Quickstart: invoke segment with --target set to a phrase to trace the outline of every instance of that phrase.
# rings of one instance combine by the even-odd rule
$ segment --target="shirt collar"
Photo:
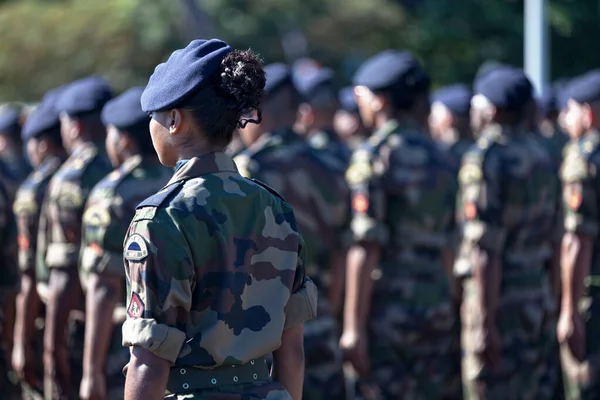
[[[181,160],[183,163],[178,162],[176,168],[176,172],[169,182],[169,184],[176,182],[219,172],[230,172],[239,173],[235,163],[231,157],[223,152],[211,152],[198,157],[194,157],[188,160]]]

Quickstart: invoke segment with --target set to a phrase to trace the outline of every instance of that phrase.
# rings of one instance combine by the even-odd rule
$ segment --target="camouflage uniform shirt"
[[[304,243],[297,230],[293,210],[274,191],[241,176],[231,158],[223,153],[210,153],[190,160],[180,167],[164,189],[140,204],[127,233],[124,245],[124,257],[128,294],[128,318],[123,327],[123,345],[143,347],[159,357],[173,362],[176,367],[193,366],[207,368],[244,364],[278,349],[283,330],[300,324],[314,316],[316,311],[316,289],[305,273]],[[247,395],[257,391],[276,399],[289,396],[281,385],[269,381],[237,385]]]
[[[50,182],[44,202],[40,224],[40,228],[38,244],[38,261],[43,263],[42,268],[38,268],[38,272],[44,272],[37,279],[47,280],[47,269],[56,268],[76,268],[80,252],[81,236],[81,223],[85,203],[92,188],[97,183],[112,170],[110,163],[105,153],[94,144],[89,142],[79,145],[56,173]]]
[[[559,182],[555,174],[551,158],[532,134],[512,128],[493,125],[485,130],[472,148],[465,154],[459,174],[460,189],[457,214],[461,223],[462,237],[459,253],[453,271],[462,280],[463,294],[461,310],[463,361],[463,384],[468,398],[515,399],[530,399],[547,398],[553,394],[556,371],[551,371],[549,360],[553,347],[548,345],[555,329],[544,322],[553,308],[547,265],[552,253],[552,243],[556,238],[560,195]],[[478,248],[500,256],[501,284],[495,322],[501,339],[501,361],[497,371],[493,372],[486,369],[477,355],[484,329],[479,311],[481,294],[472,278],[472,256]]]
[[[59,157],[51,156],[46,158],[36,170],[28,176],[26,180],[22,183],[17,192],[13,208],[17,222],[18,232],[19,262],[19,267],[22,273],[33,273],[35,276],[35,268],[36,262],[35,257],[37,245],[37,240],[41,208],[48,185],[53,175],[59,168],[64,160]]]
[[[382,246],[380,263],[372,275],[374,282],[368,325],[369,351],[374,379],[382,393],[382,398],[440,398],[455,395],[459,388],[459,378],[451,349],[456,318],[452,308],[450,290],[442,260],[443,253],[449,245],[454,227],[453,200],[456,194],[456,169],[451,161],[421,129],[410,123],[401,124],[392,120],[376,131],[362,148],[354,152],[346,176],[351,188],[353,216],[351,230],[354,242],[378,243]]]

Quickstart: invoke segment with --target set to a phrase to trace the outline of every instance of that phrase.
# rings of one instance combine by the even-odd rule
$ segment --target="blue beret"
[[[475,87],[475,92],[484,96],[493,104],[497,107],[513,110],[519,110],[533,99],[533,87],[530,81],[522,70],[510,67],[503,67],[494,70],[486,75],[476,82]]]
[[[56,108],[56,103],[66,86],[61,86],[61,87],[48,91],[43,97],[40,103],[29,116],[24,125],[21,137],[24,141],[28,140],[48,131],[55,129],[60,129],[60,118],[59,113]]]
[[[338,94],[338,99],[342,108],[347,111],[352,112],[358,112],[358,106],[355,99],[354,92],[354,88],[350,86],[351,87],[345,87],[340,90]]]
[[[12,104],[8,104],[0,107],[0,135],[15,135],[19,134],[21,128],[20,124],[21,110],[18,106]]]
[[[211,80],[213,74],[219,70],[222,61],[232,50],[228,44],[218,39],[193,40],[187,47],[174,51],[166,62],[158,65],[151,76],[141,98],[141,106],[143,111],[148,113],[163,110],[174,107],[180,104],[197,90]]]
[[[600,70],[594,70],[574,80],[568,87],[568,98],[580,103],[591,103],[600,100]]]
[[[104,107],[102,111],[102,121],[106,126],[113,125],[120,130],[127,131],[134,135],[141,130],[144,134],[148,134],[148,127],[149,121],[148,114],[143,111],[140,102],[144,87],[133,87],[117,97],[109,101]]]
[[[470,88],[464,84],[454,84],[441,88],[432,95],[433,100],[441,103],[453,113],[462,115],[469,114],[472,95]]]
[[[400,89],[417,89],[422,87],[423,82],[429,82],[417,61],[412,54],[406,51],[401,51],[387,50],[372,57],[364,62],[357,71],[353,79],[354,86],[365,86],[371,90],[376,91],[386,89],[393,87]]]
[[[509,67],[509,66],[498,61],[494,60],[486,60],[478,67],[473,82],[474,87],[476,82],[491,72],[499,69]]]
[[[290,68],[286,65],[282,63],[275,63],[264,66],[264,70],[266,75],[266,82],[264,90],[267,96],[271,95],[277,91],[277,89],[281,88],[287,85],[292,85],[292,74]]]
[[[307,75],[299,76],[297,82],[297,90],[304,99],[309,102],[320,93],[324,90],[334,93],[332,85],[333,85],[334,74],[333,70],[326,68],[313,71]]]
[[[58,112],[65,112],[71,116],[76,116],[91,112],[100,111],[106,102],[113,97],[113,93],[108,81],[100,77],[93,76],[78,80],[67,85],[61,92],[55,105]]]

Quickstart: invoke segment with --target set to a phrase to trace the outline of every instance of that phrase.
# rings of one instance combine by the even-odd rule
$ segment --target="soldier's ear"
[[[169,118],[167,122],[167,126],[171,135],[177,134],[182,131],[183,121],[184,120],[182,112],[180,109],[172,109],[169,114]]]

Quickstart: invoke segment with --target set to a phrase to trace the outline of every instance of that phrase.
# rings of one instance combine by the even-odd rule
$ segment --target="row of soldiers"
[[[281,64],[267,66],[266,96],[262,104],[263,123],[239,130],[237,145],[230,148],[241,173],[271,185],[292,204],[308,249],[307,268],[320,290],[317,318],[305,323],[305,398],[353,398],[376,399],[517,399],[592,398],[597,395],[593,346],[589,342],[594,324],[594,245],[597,221],[595,105],[600,98],[600,74],[595,70],[573,80],[556,92],[547,91],[543,99],[536,99],[532,84],[520,68],[493,63],[481,69],[471,86],[453,84],[430,95],[431,79],[411,53],[387,50],[366,61],[354,76],[352,94],[362,127],[370,133],[361,141],[348,141],[339,118],[345,118],[333,91],[331,70],[321,69],[297,77]]]
[[[318,68],[295,75],[285,64],[268,64],[261,124],[240,128],[229,150],[243,176],[259,179],[281,193],[292,206],[307,246],[307,270],[319,288],[318,317],[305,324],[305,399],[365,398],[369,399],[552,398],[556,396],[560,378],[556,334],[560,307],[559,340],[569,397],[584,389],[593,394],[593,364],[586,361],[594,349],[585,333],[593,306],[593,259],[596,224],[594,104],[600,97],[597,73],[576,79],[568,88],[569,107],[564,122],[572,136],[558,180],[565,135],[558,129],[558,112],[538,128],[532,85],[520,69],[499,65],[480,74],[474,82],[474,94],[464,84],[448,87],[430,96],[430,78],[408,52],[386,51],[366,61],[354,77],[353,87],[336,94],[331,70]],[[5,357],[28,397],[103,399],[123,398],[123,370],[130,354],[121,345],[121,324],[136,304],[125,304],[122,241],[137,204],[166,184],[172,172],[159,164],[148,133],[148,117],[140,109],[141,88],[134,88],[115,98],[107,81],[92,76],[47,93],[24,123],[21,135],[34,171],[20,184],[11,161],[2,168],[2,248],[5,256],[2,307]],[[560,242],[562,246],[563,285],[560,291]],[[15,315],[11,300],[18,286]]]

